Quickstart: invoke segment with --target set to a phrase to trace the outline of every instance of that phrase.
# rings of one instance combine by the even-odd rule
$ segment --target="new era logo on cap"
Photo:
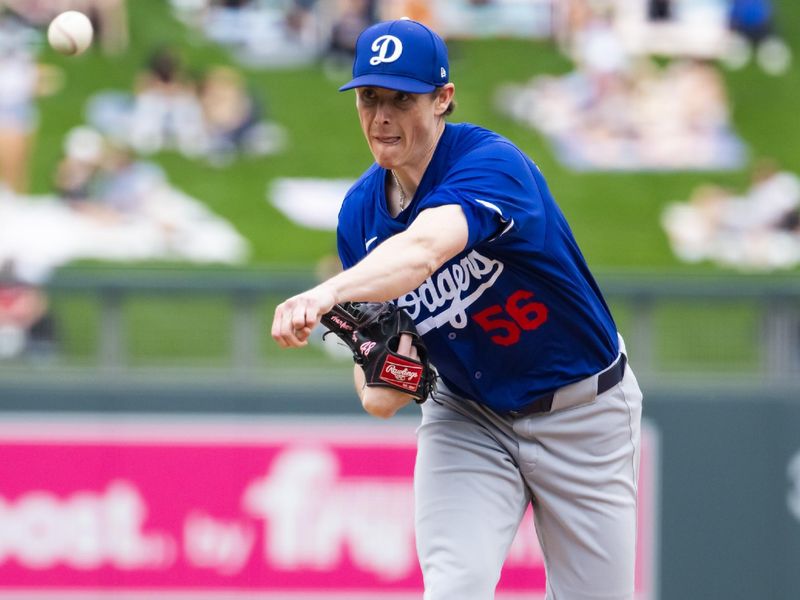
[[[409,19],[401,19],[376,24],[363,31],[357,41],[352,80],[340,88],[340,91],[366,86],[380,87],[413,93],[425,93],[430,92],[448,82],[449,65],[446,45],[440,36],[423,24]]]

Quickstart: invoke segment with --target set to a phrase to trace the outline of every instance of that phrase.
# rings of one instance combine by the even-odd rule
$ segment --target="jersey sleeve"
[[[419,210],[450,204],[460,204],[465,214],[469,228],[468,249],[482,242],[499,240],[524,230],[535,247],[543,242],[545,212],[540,191],[532,170],[537,167],[511,144],[503,141],[497,141],[484,144],[472,150],[457,160],[439,186],[422,201]]]
[[[338,255],[343,268],[345,270],[350,268],[356,264],[359,260],[355,255],[353,249],[349,244],[346,236],[343,233],[340,225],[337,229],[337,245]]]
[[[360,239],[358,232],[360,228],[356,220],[353,209],[354,199],[346,197],[343,203],[339,213],[337,229],[337,249],[340,260],[344,269],[349,269],[363,258],[363,252],[359,253],[363,245],[355,243]]]

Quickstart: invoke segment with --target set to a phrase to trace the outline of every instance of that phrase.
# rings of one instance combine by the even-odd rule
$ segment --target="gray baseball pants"
[[[424,600],[492,600],[507,553],[529,503],[533,505],[535,526],[544,557],[547,580],[547,600],[627,600],[633,598],[636,527],[636,509],[642,393],[629,366],[621,382],[603,394],[577,390],[585,396],[579,405],[545,414],[514,418],[500,415],[472,401],[460,398],[442,386],[436,396],[422,405],[423,418],[418,431],[418,451],[415,472],[415,509],[417,548],[425,584]]]

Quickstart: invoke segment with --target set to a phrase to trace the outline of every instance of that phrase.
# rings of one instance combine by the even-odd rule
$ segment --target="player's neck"
[[[445,121],[442,119],[434,137],[422,156],[421,160],[412,165],[404,165],[391,170],[387,179],[388,188],[387,200],[391,213],[395,216],[409,205],[415,194],[425,172],[433,157],[435,150],[444,131]]]
[[[413,197],[401,183],[399,178],[394,170],[388,170],[385,184],[387,208],[392,216],[395,217],[401,212],[407,208],[410,202]]]

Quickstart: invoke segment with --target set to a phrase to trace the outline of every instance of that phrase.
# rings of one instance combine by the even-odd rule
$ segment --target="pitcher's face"
[[[396,170],[401,169],[413,169],[418,166],[425,166],[430,158],[434,146],[444,125],[442,103],[438,95],[428,94],[416,94],[376,87],[361,87],[356,89],[356,103],[361,127],[375,161],[383,168]]]

